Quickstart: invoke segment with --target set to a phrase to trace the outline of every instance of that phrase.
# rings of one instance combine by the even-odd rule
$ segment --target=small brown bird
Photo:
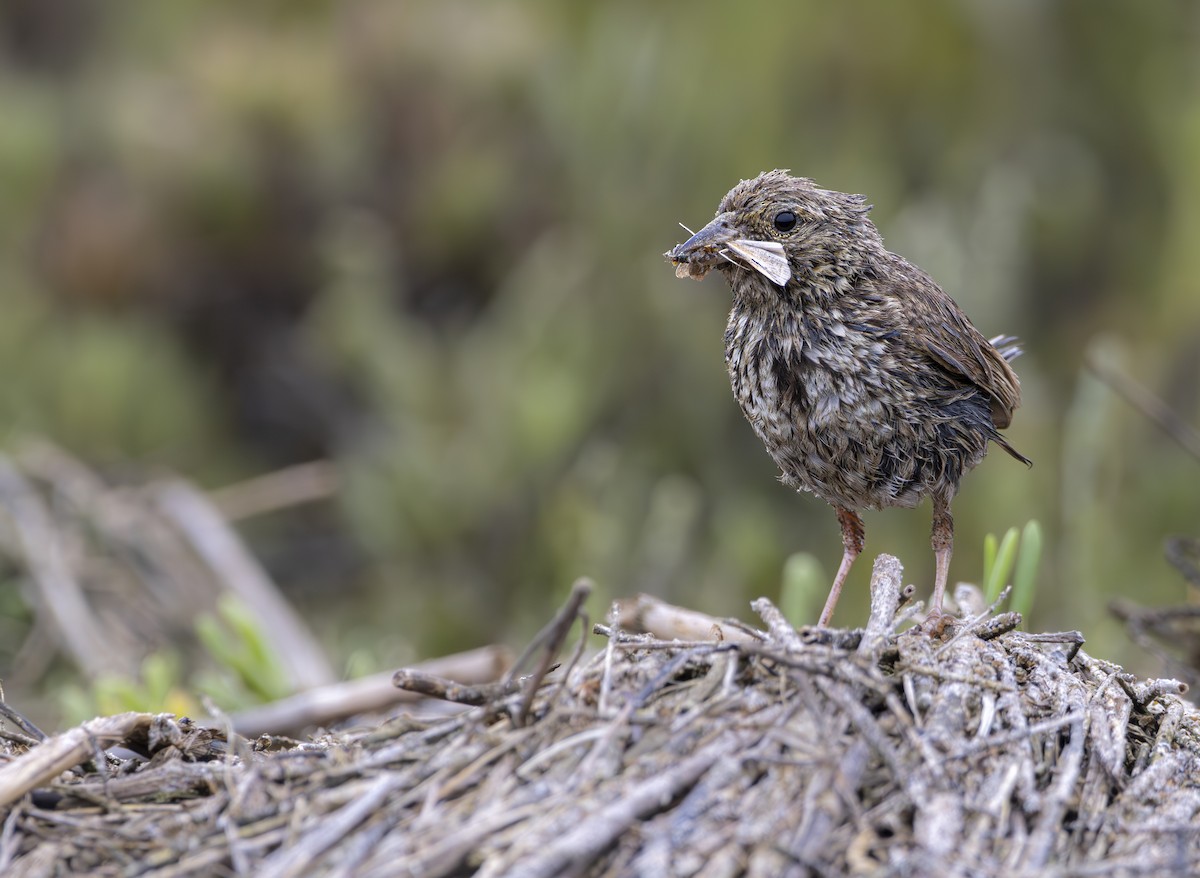
[[[733,390],[744,414],[779,467],[784,484],[816,495],[835,507],[842,535],[844,554],[818,625],[828,625],[850,567],[863,548],[864,528],[858,510],[914,505],[928,495],[933,503],[932,545],[937,566],[930,615],[940,615],[954,538],[950,505],[963,475],[981,461],[991,440],[1021,462],[1030,463],[1000,436],[1020,402],[1020,384],[1008,361],[1021,353],[1011,338],[985,339],[956,304],[928,275],[885,247],[863,197],[822,189],[810,181],[777,169],[736,185],[721,201],[715,220],[667,253],[679,277],[702,278],[712,267],[724,272],[734,294],[725,337],[725,356]]]

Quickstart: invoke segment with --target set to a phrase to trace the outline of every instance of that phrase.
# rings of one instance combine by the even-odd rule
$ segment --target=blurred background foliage
[[[831,188],[867,193],[888,244],[936,277],[986,334],[1019,334],[1025,403],[1008,435],[1035,468],[994,455],[963,484],[953,578],[980,580],[984,535],[1039,519],[1046,535],[1032,626],[1083,628],[1094,654],[1130,659],[1104,604],[1119,593],[1153,604],[1184,601],[1184,583],[1161,559],[1165,534],[1200,531],[1200,467],[1081,368],[1090,347],[1143,381],[1193,425],[1200,414],[1200,9],[1189,3],[923,1],[918,3],[533,2],[164,3],[147,0],[8,0],[0,10],[0,423],[10,438],[41,434],[111,472],[177,470],[210,489],[298,462],[330,457],[344,477],[337,499],[249,521],[242,532],[342,661],[377,666],[501,639],[520,641],[549,616],[577,574],[596,578],[601,599],[645,590],[717,614],[744,614],[751,597],[778,594],[788,556],[810,551],[831,573],[841,552],[835,518],[818,499],[791,495],[740,415],[726,385],[721,341],[729,292],[718,277],[698,285],[677,281],[661,253],[708,218],[729,186],[764,169],[786,166]],[[932,577],[928,511],[867,513],[868,553],[896,552],[924,597]],[[838,614],[845,625],[863,617],[869,563],[859,565]]]

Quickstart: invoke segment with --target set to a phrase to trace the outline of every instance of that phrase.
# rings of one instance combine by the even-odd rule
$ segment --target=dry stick
[[[66,797],[102,803],[111,810],[115,804],[149,798],[175,796],[180,797],[209,792],[214,781],[215,767],[209,762],[188,762],[181,759],[168,759],[153,767],[146,767],[134,773],[79,783],[56,784],[50,787]]]
[[[903,567],[899,559],[891,555],[881,554],[875,559],[870,584],[870,613],[865,631],[858,647],[858,655],[865,656],[873,654],[882,647],[895,624],[895,617],[902,601],[903,583]]]
[[[1195,559],[1200,558],[1200,541],[1194,538],[1181,536],[1175,536],[1167,538],[1164,553],[1166,558],[1191,585],[1200,587],[1200,566]]]
[[[1176,679],[1166,678],[1164,679],[1149,679],[1133,685],[1134,699],[1137,703],[1143,705],[1164,695],[1170,695],[1181,696],[1187,693],[1189,688],[1187,684]]]
[[[22,731],[29,741],[21,741],[21,743],[36,743],[45,739],[47,735],[35,725],[3,700],[3,691],[0,687],[0,718],[8,721]]]
[[[1193,875],[1193,872],[1181,870],[1188,868],[1186,861],[1178,860],[1173,863],[1165,863],[1160,859],[1149,859],[1143,854],[1118,858],[1106,858],[1103,862],[1087,863],[1073,863],[1068,869],[1060,868],[1046,873],[1053,876],[1070,876],[1070,878],[1083,878],[1109,876],[1118,876],[1122,878],[1133,876],[1149,876],[1149,878],[1160,878],[1164,875]],[[1194,826],[1179,827],[1179,832],[1195,832]]]
[[[804,644],[795,628],[769,599],[761,597],[751,602],[751,607],[763,620],[766,624],[772,641],[787,650],[800,651],[804,649]]]
[[[571,677],[583,655],[587,645],[587,638],[589,627],[589,619],[586,611],[581,610],[578,615],[580,623],[580,635],[574,651],[548,700],[553,703],[562,703],[565,699],[566,694],[570,691]]]
[[[538,854],[521,863],[515,864],[503,873],[510,878],[554,878],[579,874],[635,823],[665,808],[681,794],[692,786],[721,758],[741,751],[741,745],[722,736],[698,753],[684,759],[672,768],[647,780],[617,801],[589,817],[582,818],[578,826],[542,848]],[[496,874],[484,868],[483,875]]]
[[[1142,608],[1122,598],[1109,602],[1108,608],[1111,614],[1125,623],[1128,634],[1135,643],[1160,660],[1164,666],[1183,676],[1194,677],[1196,670],[1183,663],[1159,642],[1160,638],[1170,644],[1178,637],[1171,626],[1200,618],[1200,606],[1189,605],[1164,608]]]
[[[516,678],[534,653],[565,625],[568,630],[575,617],[575,613],[589,594],[593,586],[589,578],[580,578],[573,584],[571,592],[563,605],[557,612],[554,618],[543,627],[519,655],[506,674],[505,679],[510,680]]]
[[[997,693],[1007,693],[1014,692],[1013,688],[998,680],[977,676],[965,675],[945,670],[942,666],[934,665],[912,664],[901,662],[896,665],[896,670],[901,671],[908,675],[928,677],[944,683],[960,683]]]
[[[11,809],[4,821],[3,829],[0,833],[0,874],[9,874],[8,869],[18,846],[14,842],[18,823],[22,814],[23,809],[20,805]]]
[[[532,818],[543,812],[544,808],[540,803],[516,808],[507,807],[500,803],[495,812],[482,815],[440,841],[426,847],[422,851],[387,864],[386,871],[374,870],[365,874],[367,878],[376,875],[408,875],[429,878],[459,873],[462,863],[469,855],[478,850],[480,845],[500,831],[518,822]],[[482,870],[473,874],[486,875],[486,863]]]
[[[1152,763],[1170,751],[1170,744],[1173,742],[1184,713],[1184,703],[1179,699],[1174,699],[1167,704],[1154,737],[1151,758]]]
[[[490,682],[479,685],[466,685],[445,677],[409,668],[396,670],[391,679],[394,687],[419,696],[470,706],[478,706],[490,703],[519,692],[528,678],[522,677],[507,681]]]
[[[589,619],[586,611],[579,613],[580,629],[580,637],[575,650],[563,673],[559,689],[565,690],[572,674],[585,653],[589,628]]]
[[[1145,387],[1112,364],[1105,362],[1093,353],[1087,356],[1086,363],[1093,375],[1160,428],[1183,449],[1200,461],[1200,434],[1186,422],[1163,401]]]
[[[992,615],[1001,604],[1006,600],[1012,589],[1011,584],[1002,589],[999,595],[988,607],[973,615],[963,619],[955,634],[932,653],[934,658],[939,658],[948,652],[969,635],[977,636],[976,632],[981,625],[987,627],[991,622]],[[1020,614],[1011,614],[1016,616],[1016,624],[1020,624]],[[1008,624],[1007,618],[1002,627]],[[1002,614],[1006,617],[1010,614]]]
[[[1085,639],[1081,631],[1065,631],[1063,632],[1049,632],[1038,634],[1023,634],[1024,639],[1030,642],[1039,643],[1058,643],[1067,645],[1065,662],[1072,663],[1079,654]]]
[[[1121,621],[1140,623],[1144,627],[1149,626],[1160,631],[1168,622],[1189,621],[1200,617],[1200,605],[1185,605],[1176,607],[1154,608],[1145,608],[1124,599],[1115,599],[1109,605],[1110,612]]]
[[[450,777],[435,786],[437,800],[442,803],[454,800],[462,791],[482,782],[482,775],[485,769],[492,765],[509,753],[527,743],[537,732],[533,729],[523,729],[512,733],[499,743],[477,757]]]
[[[831,651],[818,652],[809,644],[803,653],[787,652],[759,644],[701,644],[711,652],[735,651],[744,656],[759,657],[789,668],[871,689],[881,694],[889,690],[891,685],[856,662],[846,661],[844,656]],[[853,644],[857,648],[857,639]]]
[[[23,444],[18,460],[20,469],[46,492],[67,502],[55,505],[56,525],[70,533],[84,554],[73,564],[84,571],[104,565],[103,587],[118,590],[126,602],[150,602],[138,612],[126,614],[116,630],[105,635],[127,653],[129,666],[135,671],[145,651],[146,637],[141,636],[139,620],[150,627],[145,634],[162,633],[163,624],[174,631],[190,627],[197,613],[209,610],[216,580],[178,533],[148,502],[145,492],[111,487],[79,461],[43,439]],[[22,667],[27,680],[33,672]]]
[[[845,819],[850,806],[837,791],[856,791],[860,785],[869,761],[870,749],[861,739],[848,746],[831,773],[828,784],[822,787],[812,783],[806,791],[806,799],[810,798],[814,801],[806,801],[804,821],[796,833],[800,844],[793,850],[789,850],[789,855],[801,863],[808,865],[814,873],[820,873],[816,866],[822,859],[822,853],[829,853],[829,837]]]
[[[671,651],[685,649],[728,649],[739,648],[741,644],[735,641],[709,640],[688,641],[684,640],[662,640],[651,634],[640,634],[625,632],[616,627],[596,622],[592,629],[593,633],[608,638],[615,648],[632,651],[644,650],[651,651]],[[755,640],[746,642],[761,646],[761,641]]]
[[[1094,758],[1101,764],[1111,778],[1121,777],[1125,770],[1130,735],[1129,724],[1134,705],[1134,701],[1122,691],[1120,686],[1111,686],[1119,677],[1119,672],[1113,670],[1089,695],[1086,703],[1089,714],[1088,733],[1093,745]],[[1102,810],[1105,806],[1101,805],[1097,807]]]
[[[813,677],[813,683],[823,694],[839,707],[849,722],[877,754],[889,770],[895,783],[913,803],[920,803],[924,784],[917,781],[905,767],[899,754],[889,741],[887,735],[869,709],[863,705],[851,694],[847,694],[845,685],[836,681]]]
[[[274,852],[261,863],[256,873],[261,878],[295,878],[312,873],[313,861],[324,854],[384,804],[389,795],[408,780],[402,775],[393,773],[384,773],[369,788],[335,813],[323,815],[315,828],[305,832],[298,842]]]
[[[90,676],[106,672],[128,672],[132,670],[103,634],[67,559],[67,554],[51,516],[33,487],[5,456],[0,456],[0,501],[11,516],[25,561],[35,583],[39,614],[51,619],[58,644],[69,653],[79,669]]]
[[[334,463],[326,459],[292,466],[243,481],[209,492],[209,498],[227,521],[235,521],[311,502],[328,499],[337,493],[341,486],[341,479]]]
[[[296,611],[282,596],[258,561],[253,557],[213,505],[198,490],[181,481],[169,481],[160,485],[155,493],[155,504],[189,540],[194,548],[226,588],[244,602],[258,621],[262,633],[296,688],[302,689],[334,683],[336,676],[320,644]]]
[[[706,657],[713,653],[709,650],[687,650],[681,652],[670,659],[636,692],[629,696],[625,705],[625,709],[631,712],[641,707],[654,695],[663,691],[667,684],[674,680],[685,667],[697,659]]]
[[[102,748],[125,741],[136,731],[150,725],[156,716],[145,713],[125,713],[117,715],[90,720],[68,731],[48,739],[35,748],[0,768],[0,807],[10,804],[31,790],[55,778],[62,773],[93,758],[98,747]]]
[[[1083,714],[1079,712],[1073,712],[1021,728],[974,740],[965,747],[954,752],[940,756],[940,761],[949,762],[964,759],[976,754],[1008,745],[1019,741],[1032,740],[1033,736],[1046,732],[1057,731],[1063,727],[1081,721]]]
[[[238,832],[239,828],[235,820],[229,819],[228,812],[220,817],[217,824],[223,831],[224,837],[229,850],[229,857],[234,875],[252,875],[252,868],[248,853]]]
[[[602,739],[608,735],[610,728],[607,724],[603,726],[594,726],[559,740],[539,750],[514,769],[514,773],[520,780],[528,782],[533,776],[533,772],[548,762],[552,762],[560,753],[594,743],[597,739]]]
[[[623,628],[646,631],[663,640],[721,640],[733,642],[750,642],[763,640],[762,634],[736,619],[722,619],[694,610],[674,605],[648,594],[640,594],[635,597],[618,599],[615,603],[618,614],[617,624]]]
[[[416,696],[397,689],[394,674],[386,672],[328,686],[314,688],[274,702],[235,713],[230,718],[234,729],[243,736],[253,738],[263,734],[281,734],[298,731],[311,726],[323,726],[354,715],[385,710],[399,703],[416,700]],[[457,683],[471,685],[492,682],[501,676],[511,663],[511,654],[504,646],[489,646],[420,663],[411,670],[441,677],[449,677]]]
[[[160,868],[138,873],[151,878],[181,878],[194,875],[209,876],[216,874],[225,874],[218,870],[221,864],[228,856],[227,851],[219,845],[212,845],[193,851],[188,851],[176,861]],[[271,829],[249,838],[243,837],[241,841],[243,851],[252,851],[264,848],[274,848],[288,841],[286,826]]]
[[[607,637],[607,643],[605,648],[599,696],[597,702],[597,715],[601,717],[608,717],[612,683],[612,674],[616,643],[621,635],[619,627],[619,610],[618,603],[614,602],[611,606],[609,616],[610,624],[606,633],[599,630],[605,626],[596,625],[594,631]]]
[[[569,597],[553,619],[542,629],[506,676],[506,681],[511,681],[522,664],[538,646],[543,646],[543,653],[535,670],[528,678],[518,707],[513,716],[514,725],[521,727],[526,719],[534,696],[554,661],[578,615],[583,604],[592,591],[593,583],[589,578],[579,578],[573,585]]]
[[[1076,783],[1079,777],[1084,754],[1085,736],[1083,718],[1078,718],[1071,725],[1070,741],[1059,756],[1056,767],[1057,775],[1041,804],[1040,816],[1026,844],[1019,874],[1031,874],[1045,866],[1051,857],[1056,838],[1061,834],[1062,817],[1074,796]]]
[[[1016,629],[1023,621],[1021,614],[1015,611],[1001,614],[985,620],[970,628],[976,637],[985,641],[992,640]]]
[[[362,866],[371,854],[378,849],[381,843],[396,828],[385,820],[381,819],[369,824],[351,838],[346,843],[338,852],[338,861],[330,866],[324,878],[360,878]]]

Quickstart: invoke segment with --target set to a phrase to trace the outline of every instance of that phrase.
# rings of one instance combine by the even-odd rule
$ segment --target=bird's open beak
[[[728,214],[721,214],[685,241],[664,254],[676,267],[676,276],[684,277],[702,278],[713,265],[723,259],[719,252],[736,238],[736,233],[728,220]]]

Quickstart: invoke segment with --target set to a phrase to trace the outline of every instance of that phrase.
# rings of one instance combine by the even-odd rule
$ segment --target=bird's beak
[[[737,234],[732,225],[728,214],[721,214],[685,241],[664,254],[676,267],[676,276],[702,278],[712,266],[723,259],[719,252],[736,238]]]
[[[720,215],[686,241],[664,254],[674,263],[677,277],[703,278],[714,265],[722,262],[756,271],[771,282],[781,286],[786,285],[791,277],[791,270],[785,250],[780,242],[741,238],[728,213]]]

